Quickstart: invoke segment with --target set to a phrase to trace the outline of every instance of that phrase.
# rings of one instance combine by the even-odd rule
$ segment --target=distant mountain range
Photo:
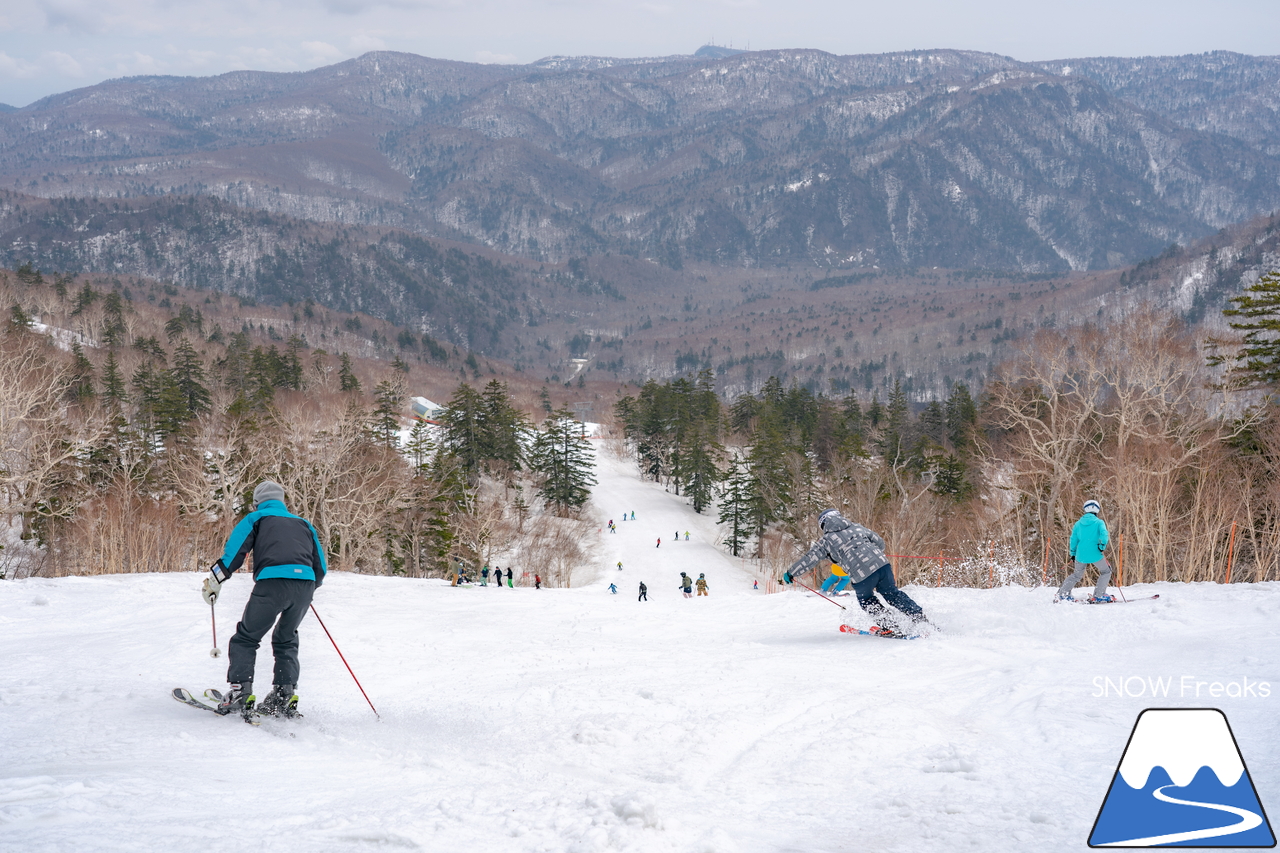
[[[677,269],[690,260],[748,267],[801,265],[824,269],[950,267],[1052,272],[1120,267],[1280,207],[1280,58],[1221,53],[1147,59],[1073,59],[1033,64],[985,53],[943,50],[846,57],[808,50],[734,52],[637,60],[551,57],[527,66],[477,65],[382,51],[305,73],[236,72],[208,78],[142,77],[110,81],[0,113],[0,187],[47,198],[127,199],[171,195],[212,197],[231,206],[341,226],[391,227],[425,236],[467,242],[516,258],[559,263],[575,257],[627,255]]]

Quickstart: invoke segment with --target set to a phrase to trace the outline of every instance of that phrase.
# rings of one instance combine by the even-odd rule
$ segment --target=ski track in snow
[[[1280,585],[1151,585],[1161,600],[1113,608],[1054,607],[1051,590],[907,588],[946,633],[910,644],[838,633],[842,612],[807,592],[753,593],[750,576],[716,545],[714,517],[696,516],[683,500],[635,477],[633,464],[600,455],[594,513],[600,520],[597,577],[576,589],[450,587],[442,581],[335,574],[316,596],[316,606],[383,717],[377,722],[314,619],[302,623],[302,721],[266,721],[259,729],[183,706],[167,695],[176,685],[200,692],[224,684],[226,658],[211,659],[208,610],[190,573],[0,582],[0,847],[25,851],[160,851],[215,842],[294,851],[422,850],[515,853],[615,851],[728,853],[1082,850],[1138,712],[1145,707],[1222,707],[1229,716],[1264,804],[1280,787],[1274,697],[1267,699],[1094,698],[1094,676],[1149,675],[1280,682],[1276,658]],[[218,608],[223,649],[251,588],[249,578],[236,576]],[[677,588],[679,572],[707,573],[711,597],[685,601]],[[259,652],[258,693],[269,686],[270,651]],[[635,601],[640,579],[649,586],[650,602]]]

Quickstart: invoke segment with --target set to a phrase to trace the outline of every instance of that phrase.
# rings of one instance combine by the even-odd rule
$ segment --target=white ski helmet
[[[1083,506],[1083,511],[1086,513],[1092,513],[1096,515],[1100,513],[1100,504],[1095,500],[1090,499],[1085,502]]]

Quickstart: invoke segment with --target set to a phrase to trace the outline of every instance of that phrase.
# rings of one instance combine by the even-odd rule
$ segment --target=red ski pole
[[[837,602],[815,589],[793,578],[794,582],[803,588],[834,604],[842,609],[847,609],[845,606]]]
[[[379,720],[380,716],[355,675],[333,638],[312,604],[310,608],[319,623],[337,652],[340,658],[352,676],[365,699]]]

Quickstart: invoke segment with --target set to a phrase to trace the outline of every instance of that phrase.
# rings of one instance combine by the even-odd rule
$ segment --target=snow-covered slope
[[[1179,695],[1179,679],[1280,684],[1276,655],[1280,585],[1163,585],[1159,602],[1091,608],[1052,605],[1047,590],[910,589],[946,632],[928,640],[901,642],[840,634],[838,609],[808,593],[752,593],[748,575],[713,548],[713,528],[660,488],[632,479],[627,463],[601,460],[600,517],[637,511],[613,536],[601,533],[602,572],[593,584],[566,590],[451,587],[440,581],[337,575],[317,594],[316,606],[383,717],[377,722],[313,618],[302,624],[302,721],[267,721],[260,729],[185,707],[167,697],[172,686],[222,686],[226,661],[210,659],[209,614],[191,573],[0,582],[0,847],[27,851],[169,851],[225,843],[252,849],[302,851],[743,851],[1061,851],[1082,849],[1139,710],[1147,706],[1224,708],[1265,806],[1280,792],[1280,754],[1274,722],[1278,698]],[[1171,676],[1168,697],[1100,695],[1106,681]],[[217,608],[222,646],[250,590],[248,579],[235,577]],[[707,572],[711,597],[685,601],[675,587],[679,569]],[[259,658],[261,682],[269,681],[269,648]],[[635,601],[640,578],[650,586],[650,602]],[[688,528],[690,541],[666,541]]]

